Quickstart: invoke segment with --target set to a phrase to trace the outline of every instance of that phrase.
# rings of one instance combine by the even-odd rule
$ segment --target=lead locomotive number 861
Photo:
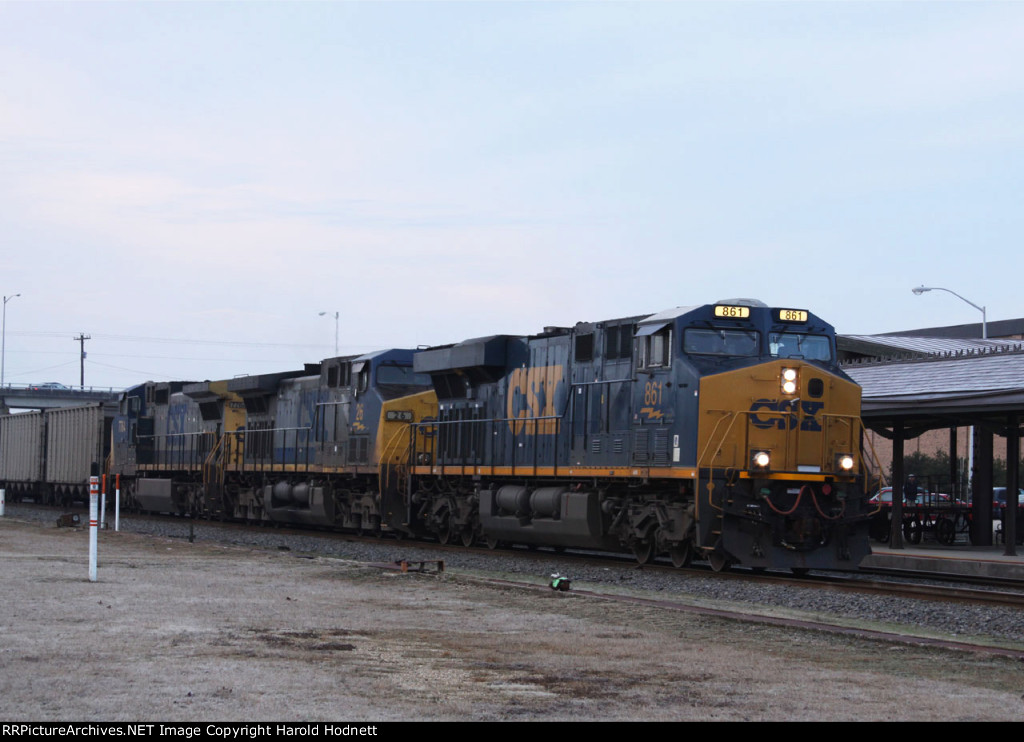
[[[437,419],[411,425],[409,451],[416,453],[404,483],[402,520],[447,538],[503,543],[632,550],[641,563],[666,553],[677,566],[704,557],[715,567],[854,568],[869,551],[859,387],[838,368],[834,328],[806,310],[769,307],[755,300],[729,300],[710,305],[677,308],[662,313],[559,328],[531,337],[494,336],[427,350],[414,355],[414,370],[431,376],[438,403]]]

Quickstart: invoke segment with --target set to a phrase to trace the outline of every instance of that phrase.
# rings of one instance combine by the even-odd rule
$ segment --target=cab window
[[[780,358],[801,358],[809,360],[832,361],[831,340],[829,336],[788,333],[770,333],[769,339],[770,356]]]
[[[684,334],[684,352],[693,355],[713,355],[737,357],[747,357],[759,355],[760,336],[758,332],[751,330],[719,329],[687,328]]]
[[[668,327],[645,337],[640,344],[640,361],[639,366],[643,368],[666,367],[671,366],[672,329]]]

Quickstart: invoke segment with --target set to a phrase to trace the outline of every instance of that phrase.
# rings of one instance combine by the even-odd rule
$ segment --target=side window
[[[648,368],[669,367],[671,363],[672,331],[671,327],[667,327],[642,339],[645,341],[641,345],[640,368]]]
[[[607,328],[605,331],[605,358],[609,360],[622,359],[627,359],[631,357],[632,353],[633,325],[621,325]]]
[[[589,362],[593,360],[594,350],[594,333],[589,333],[576,336],[575,345],[575,358],[576,362]]]
[[[346,387],[351,385],[351,363],[344,362],[339,364],[329,366],[327,372],[327,381],[328,387],[334,388],[339,387]]]

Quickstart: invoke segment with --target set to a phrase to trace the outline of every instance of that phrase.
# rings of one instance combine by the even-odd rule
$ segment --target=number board
[[[805,310],[789,309],[777,309],[776,312],[777,321],[782,322],[804,323],[808,321],[808,312]]]
[[[745,306],[717,305],[713,308],[715,317],[740,319],[750,318],[750,308]]]

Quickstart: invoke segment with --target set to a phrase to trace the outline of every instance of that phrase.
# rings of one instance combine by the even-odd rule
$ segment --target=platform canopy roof
[[[1007,350],[1024,348],[1024,344],[1021,340],[955,338],[920,336],[870,335],[841,335],[839,341],[839,350],[842,359],[861,358],[875,358],[912,354],[925,355],[960,354]]]
[[[904,355],[892,358],[852,361],[844,364],[844,369],[862,388],[862,418],[867,426],[880,432],[889,428],[898,418],[919,431],[950,426],[1003,422],[1009,412],[1017,412],[1024,416],[1024,348],[1019,343],[992,345],[983,348],[969,347],[954,348],[942,353]]]

